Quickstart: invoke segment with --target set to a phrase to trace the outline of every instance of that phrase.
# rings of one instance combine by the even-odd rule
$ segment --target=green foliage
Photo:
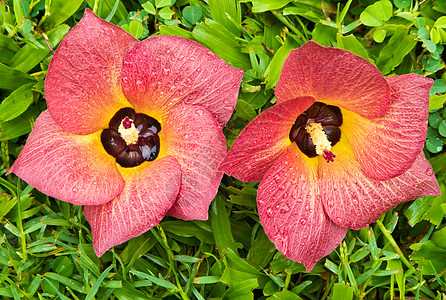
[[[444,72],[444,45],[446,41],[446,3],[441,0],[420,1],[410,0],[353,0],[347,1],[291,0],[150,0],[146,1],[94,0],[79,1],[9,0],[0,5],[0,267],[0,296],[6,299],[157,299],[413,299],[445,299],[446,282],[445,245],[446,182],[446,76]],[[184,221],[166,217],[157,227],[110,250],[99,260],[93,252],[91,230],[79,207],[45,196],[6,172],[20,151],[37,117],[46,107],[44,99],[44,81],[51,58],[60,41],[81,18],[87,7],[106,20],[118,25],[138,39],[159,35],[179,35],[201,43],[232,65],[245,71],[235,113],[223,131],[229,146],[248,122],[275,102],[274,91],[284,60],[290,52],[309,40],[348,50],[375,64],[383,74],[390,76],[413,72],[435,79],[430,95],[430,113],[425,152],[440,183],[442,196],[420,198],[391,210],[368,228],[357,231],[350,230],[342,244],[307,273],[301,264],[290,261],[275,249],[260,225],[256,205],[257,184],[241,182],[224,176],[218,195],[211,205],[208,221]]]

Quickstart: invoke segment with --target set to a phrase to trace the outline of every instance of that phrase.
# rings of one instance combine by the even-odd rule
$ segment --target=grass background
[[[280,299],[446,299],[446,232],[445,225],[446,133],[444,50],[446,39],[446,0],[367,0],[333,1],[307,0],[139,0],[2,0],[0,8],[0,237],[0,297],[10,299]],[[243,183],[225,175],[210,209],[208,221],[183,221],[168,217],[150,231],[110,250],[100,260],[93,253],[90,228],[79,207],[50,198],[34,189],[14,176],[5,174],[20,151],[39,113],[46,108],[43,89],[46,72],[54,50],[70,28],[79,21],[88,6],[101,17],[123,28],[140,40],[155,35],[180,35],[203,44],[232,65],[246,71],[235,112],[224,131],[229,146],[248,122],[275,102],[274,90],[283,62],[289,51],[312,39],[323,45],[347,49],[375,64],[386,77],[413,72],[435,79],[431,92],[429,126],[424,152],[432,164],[444,196],[420,198],[401,205],[383,215],[377,222],[359,231],[350,230],[342,244],[307,273],[301,264],[290,261],[275,249],[260,225],[255,203],[257,183]]]

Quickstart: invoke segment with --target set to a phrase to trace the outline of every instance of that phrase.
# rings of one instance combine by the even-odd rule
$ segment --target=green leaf
[[[52,0],[49,14],[50,13],[49,17],[45,21],[45,26],[48,28],[52,28],[64,22],[75,13],[83,2],[83,0],[74,0],[70,1],[62,0]]]
[[[228,215],[226,209],[226,207],[221,197],[217,196],[214,200],[211,205],[211,209],[210,214],[212,222],[212,227],[214,234],[215,241],[220,254],[221,256],[224,249],[230,249],[234,252],[238,254],[237,249],[241,247],[241,245],[235,242],[232,234]]]
[[[170,290],[174,290],[177,289],[177,286],[170,282],[164,279],[149,275],[145,273],[132,269],[131,272],[133,274],[139,277],[139,278],[143,278],[148,280],[152,282],[152,283],[163,287]]]
[[[138,39],[138,38],[142,37],[144,30],[143,26],[139,21],[133,20],[132,20],[129,25],[129,33],[133,36]]]
[[[172,35],[181,36],[189,39],[194,40],[193,36],[191,32],[186,30],[179,27],[163,25],[159,25],[161,26],[159,28],[162,35]]]
[[[244,120],[249,122],[250,121],[254,119],[257,115],[256,111],[254,110],[253,106],[246,102],[242,99],[238,99],[236,105],[235,110],[235,114]]]
[[[393,12],[393,8],[392,3],[388,0],[380,0],[369,6],[361,13],[360,18],[361,21],[364,25],[372,27],[377,27],[383,25],[383,23],[391,18]]]
[[[410,6],[412,1],[410,0],[394,0],[394,3],[396,7],[401,8],[406,8]]]
[[[19,116],[27,110],[29,106],[33,103],[33,95],[32,88],[34,85],[34,83],[30,83],[22,86],[15,90],[5,99],[3,101],[0,105],[0,123],[11,120]]]
[[[229,0],[208,0],[209,9],[211,13],[213,20],[219,23],[224,26],[227,30],[239,38],[240,32],[242,16],[241,15],[242,9],[239,1]],[[196,22],[190,22],[193,24]]]
[[[444,103],[446,100],[446,94],[444,95],[435,95],[429,96],[430,101],[429,104],[429,110],[431,111],[437,109],[442,108]]]
[[[388,31],[382,28],[377,28],[373,33],[373,39],[378,43],[382,43],[384,40],[386,36],[387,32]]]
[[[264,75],[266,79],[266,89],[272,89],[276,85],[281,73],[282,68],[285,58],[290,54],[291,50],[297,48],[299,44],[289,35],[288,35],[286,39],[284,44],[278,49],[266,70]]]
[[[303,299],[292,292],[291,292],[287,290],[285,290],[276,293],[267,299],[276,300],[274,299],[281,300],[299,300]]]
[[[429,125],[437,129],[440,123],[443,119],[438,111],[437,112],[431,113],[428,118]]]
[[[64,285],[72,289],[85,294],[86,292],[85,286],[80,282],[71,278],[64,276],[65,275],[49,272],[48,272],[44,274],[45,277],[53,280],[63,284]]]
[[[446,137],[446,120],[442,120],[440,124],[439,123],[438,131],[441,136]]]
[[[199,22],[202,16],[202,11],[200,7],[196,6],[188,6],[183,9],[183,19],[187,21],[189,24],[194,25],[198,22]]]
[[[148,13],[152,15],[155,15],[156,14],[156,10],[153,4],[149,1],[143,4],[142,5],[143,9]]]
[[[0,89],[15,89],[23,85],[34,81],[34,78],[23,72],[14,69],[4,65],[0,63],[0,78],[2,78],[0,81]]]
[[[331,300],[352,300],[353,298],[353,291],[354,293],[353,287],[345,283],[335,283],[333,287],[332,293]]]
[[[194,237],[205,243],[210,244],[214,244],[214,237],[212,232],[206,230],[200,227],[192,222],[187,222],[180,220],[173,220],[169,221],[165,221],[160,224],[164,231],[173,233],[180,236],[185,237]]]
[[[414,36],[407,34],[407,29],[403,26],[397,26],[395,32],[391,38],[386,46],[380,51],[379,56],[376,62],[377,67],[381,70],[383,74],[388,74],[401,63],[406,55],[416,46],[417,42]]]
[[[21,136],[31,131],[33,125],[35,120],[41,111],[34,106],[30,106],[27,111],[26,111],[18,117],[6,122],[0,123],[0,141],[4,141],[13,139]]]
[[[212,51],[218,56],[233,66],[243,66],[244,69],[251,69],[249,57],[245,54],[240,52],[241,45],[239,39],[225,28],[224,26],[212,20],[207,20],[206,22],[197,24],[192,33],[194,38]]]
[[[316,23],[325,18],[322,11],[309,5],[305,5],[301,4],[300,5],[299,7],[289,6],[291,7],[285,7],[283,11],[283,15],[297,15],[305,18],[315,23]]]
[[[2,35],[0,35],[0,63],[3,63],[9,65],[9,62],[11,59],[20,48],[19,47],[14,41],[14,40],[6,36]]]
[[[261,0],[253,0],[252,2],[253,6],[252,8],[252,12],[256,13],[268,11],[272,10],[276,10],[281,8],[293,0],[271,0],[267,1]]]
[[[351,52],[365,59],[370,61],[370,59],[366,51],[363,46],[356,38],[353,34],[347,36],[343,36],[338,34],[337,38],[338,46],[341,49],[349,50]]]
[[[245,280],[239,281],[239,283],[238,284],[231,287],[227,290],[223,296],[222,300],[234,300],[238,299],[242,300],[247,299],[253,299],[254,295],[253,296],[252,290],[259,286],[256,279],[247,279]]]
[[[445,201],[446,197],[444,194],[446,191],[444,184],[441,184],[440,187],[442,194],[441,196],[429,196],[417,199],[405,210],[404,215],[408,218],[408,222],[411,226],[415,226],[419,221],[426,220],[430,222],[435,225],[441,224],[442,218],[445,216],[441,208],[441,204]]]
[[[446,28],[446,16],[441,16],[443,17],[438,18],[435,23],[434,26],[437,27],[442,28]]]
[[[174,14],[174,12],[168,7],[163,7],[158,13],[159,16],[164,19],[167,20],[171,19]]]
[[[155,0],[155,6],[158,8],[164,7],[168,7],[172,6],[175,2],[175,0]]]
[[[425,143],[426,147],[430,153],[438,153],[442,151],[443,147],[443,142],[438,138],[429,138],[431,139],[427,139]]]
[[[53,263],[52,268],[56,273],[63,276],[70,277],[73,273],[74,269],[74,265],[71,259],[66,256],[62,256],[64,257],[57,257],[54,261]]]

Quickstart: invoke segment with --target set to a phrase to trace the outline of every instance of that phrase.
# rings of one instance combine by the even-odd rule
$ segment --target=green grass
[[[446,231],[445,226],[446,198],[446,155],[444,150],[446,139],[445,82],[443,45],[446,41],[446,2],[439,0],[416,1],[404,0],[385,1],[361,0],[348,1],[290,0],[251,1],[195,0],[118,1],[15,0],[2,2],[0,9],[0,213],[0,296],[9,299],[253,299],[446,299]],[[387,213],[369,227],[358,231],[349,230],[344,242],[332,253],[320,261],[310,273],[306,273],[303,266],[287,259],[275,249],[260,225],[255,201],[257,184],[241,182],[225,175],[218,193],[210,208],[208,221],[183,221],[168,217],[150,231],[110,250],[99,260],[93,252],[90,228],[79,207],[46,196],[12,175],[4,175],[19,153],[36,118],[46,107],[43,90],[46,71],[54,49],[65,35],[81,18],[86,7],[93,8],[98,15],[122,27],[140,40],[156,34],[180,35],[200,42],[232,65],[245,70],[240,97],[235,112],[224,131],[229,146],[246,124],[275,101],[273,90],[280,74],[281,66],[289,51],[312,39],[326,46],[332,45],[349,50],[371,61],[387,76],[415,72],[436,80],[431,92],[429,127],[425,150],[439,181],[443,196],[422,198],[400,205]]]

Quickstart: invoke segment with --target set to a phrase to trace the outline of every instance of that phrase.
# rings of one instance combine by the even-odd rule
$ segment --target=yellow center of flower
[[[127,145],[136,144],[138,140],[139,132],[140,131],[136,128],[132,119],[124,119],[121,123],[118,129],[118,133],[119,133],[126,143]],[[128,124],[131,123],[131,125]]]
[[[318,155],[322,155],[327,162],[334,161],[335,156],[331,151],[332,146],[330,141],[328,139],[326,134],[323,129],[322,124],[314,122],[306,126],[305,125],[305,129],[310,136],[312,141],[315,146],[316,154]]]

